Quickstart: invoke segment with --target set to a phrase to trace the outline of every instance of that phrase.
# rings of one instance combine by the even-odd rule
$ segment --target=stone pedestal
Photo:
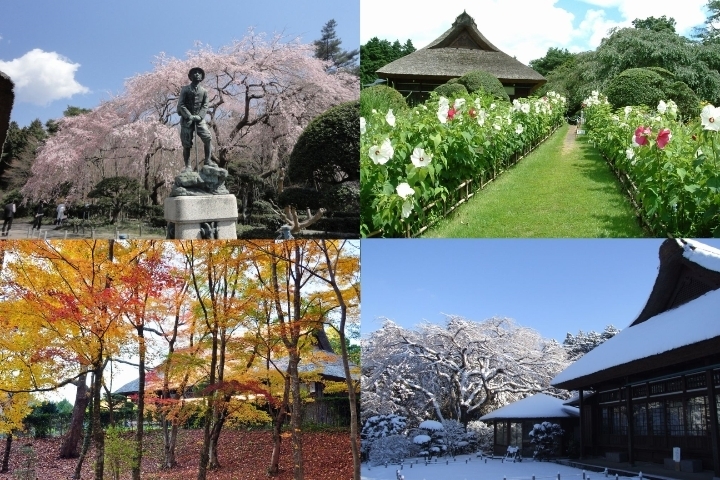
[[[223,195],[181,196],[165,198],[164,206],[164,216],[166,221],[173,224],[174,230],[173,239],[203,239],[203,228],[208,232],[208,227],[217,231],[209,238],[228,239],[237,239],[236,222],[238,217],[237,200],[233,194]]]

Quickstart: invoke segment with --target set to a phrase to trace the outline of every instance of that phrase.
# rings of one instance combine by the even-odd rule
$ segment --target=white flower
[[[376,115],[377,111],[376,109],[372,109],[371,113],[372,112],[374,115],[375,113]]]
[[[633,148],[629,147],[628,147],[625,152],[626,156],[628,160],[632,160],[635,154]]]
[[[414,195],[415,192],[413,188],[409,186],[409,184],[405,182],[403,182],[396,187],[396,191],[399,196],[404,200],[413,195]]]
[[[499,131],[501,130],[501,126],[497,124],[495,124],[493,125],[494,129],[495,129]]]
[[[375,164],[382,165],[386,163],[393,156],[394,152],[389,137],[379,146],[375,145],[371,147],[369,151],[369,155]]]
[[[511,125],[512,124],[512,120],[510,116],[508,116],[506,120],[507,120],[508,125]]]
[[[677,114],[677,105],[673,100],[669,100],[667,104],[668,110],[671,116],[675,117]]]
[[[666,112],[668,107],[666,103],[662,100],[661,100],[658,105],[657,108],[658,113],[663,114]]]
[[[524,128],[522,124],[517,124],[515,130],[516,134],[522,134],[524,130]]]
[[[413,150],[411,157],[411,161],[415,166],[419,168],[421,167],[425,167],[429,165],[432,159],[432,155],[425,152],[423,148],[417,147]]]
[[[402,208],[402,218],[408,218],[412,212],[413,208],[413,204],[412,200],[407,200],[403,203]]]
[[[485,122],[487,115],[486,111],[485,111],[481,109],[477,111],[477,121],[478,125],[483,126]]]
[[[392,127],[396,126],[395,125],[395,117],[392,111],[392,109],[389,109],[385,118],[388,124]]]
[[[634,134],[631,138],[631,146],[634,148],[640,147],[640,144],[637,143],[635,139],[636,138]]]
[[[366,132],[366,121],[364,117],[360,117],[360,132],[361,134],[365,134]]]
[[[449,108],[449,100],[446,98],[442,96],[439,99],[439,105],[444,106],[446,109]]]
[[[695,155],[696,158],[702,155],[703,155],[703,151],[700,149],[702,148],[698,148]]]
[[[466,100],[463,98],[456,98],[453,107],[456,111],[457,110],[462,106],[465,104]]]
[[[521,111],[526,114],[529,114],[530,112],[531,107],[529,103],[522,103],[521,106]]]
[[[709,104],[702,109],[701,114],[701,123],[705,130],[718,131],[720,130],[720,107],[715,107]]]
[[[438,109],[437,113],[437,117],[440,122],[440,123],[444,124],[447,122],[448,114],[448,108],[443,106],[442,104],[441,104]]]
[[[496,108],[496,104],[495,103],[491,103],[490,108],[492,110],[494,110]]]

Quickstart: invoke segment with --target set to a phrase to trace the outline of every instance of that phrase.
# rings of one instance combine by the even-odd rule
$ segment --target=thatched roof
[[[473,18],[464,12],[456,18],[451,28],[427,46],[388,64],[376,71],[380,78],[435,78],[442,79],[459,77],[473,70],[483,70],[495,76],[503,83],[519,82],[541,84],[547,80],[536,71],[498,49],[479,31]]]
[[[13,91],[14,85],[9,76],[0,71],[0,154],[2,151],[2,147],[6,139],[10,121],[12,108],[14,101],[14,93]]]

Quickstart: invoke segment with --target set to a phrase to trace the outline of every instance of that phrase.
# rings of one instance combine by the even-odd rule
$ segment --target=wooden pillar
[[[716,400],[716,391],[713,380],[713,372],[711,368],[706,371],[706,386],[708,395],[710,422],[711,445],[713,462],[714,476],[720,479],[720,454],[718,436],[720,433],[720,429],[718,423],[718,412]]]
[[[580,437],[579,442],[580,448],[579,457],[580,459],[584,458],[584,438],[585,434],[584,417],[584,394],[582,388],[579,391],[579,399],[580,421]]]
[[[493,423],[493,428],[494,432],[493,439],[493,455],[494,455],[497,449],[498,444],[497,439],[497,421],[496,419]]]
[[[634,415],[632,401],[632,388],[628,385],[626,388],[626,412],[627,426],[628,448],[628,459],[630,466],[634,466]]]

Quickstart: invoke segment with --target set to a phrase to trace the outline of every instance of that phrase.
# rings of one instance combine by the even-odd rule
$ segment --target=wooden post
[[[628,459],[630,466],[634,466],[634,415],[632,401],[632,389],[629,384],[626,388],[626,412],[627,426],[628,448]]]
[[[709,368],[706,372],[706,387],[708,394],[710,421],[711,444],[713,464],[714,474],[715,477],[720,477],[720,454],[718,438],[720,431],[718,424],[718,413],[716,397],[717,393],[714,384],[713,371]]]
[[[584,438],[585,434],[584,419],[584,394],[582,389],[579,389],[579,398],[580,430],[580,437],[579,441],[580,447],[579,457],[580,459],[584,458]]]

